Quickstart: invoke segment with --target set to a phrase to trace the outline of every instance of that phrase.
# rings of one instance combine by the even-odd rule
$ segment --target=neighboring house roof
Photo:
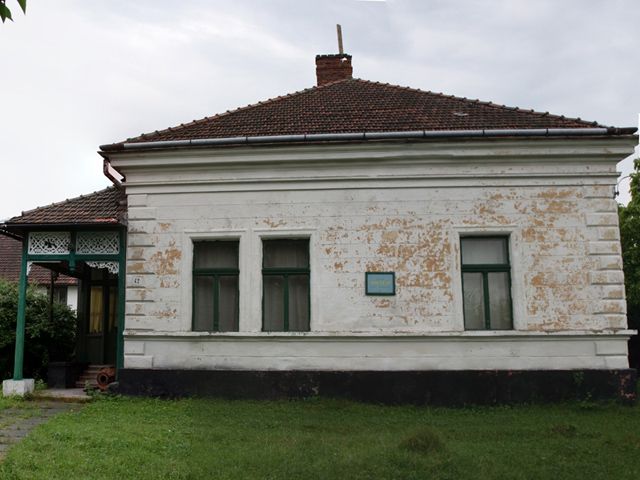
[[[357,79],[347,78],[255,104],[164,130],[141,135],[121,143],[101,146],[104,151],[116,150],[125,143],[137,143],[218,138],[348,133],[359,132],[444,131],[490,129],[538,129],[577,128],[584,129],[607,128],[597,123],[500,105],[426,91]]]
[[[123,191],[115,187],[109,187],[103,190],[27,211],[23,212],[21,216],[14,217],[4,222],[7,228],[31,225],[43,226],[51,224],[62,225],[105,225],[122,223],[126,213],[126,198]]]
[[[15,282],[19,281],[21,268],[22,246],[22,242],[4,235],[0,235],[0,278],[8,281]],[[33,265],[28,276],[30,283],[41,285],[49,285],[51,280],[51,271],[43,267],[37,265]],[[77,285],[78,279],[60,274],[55,281],[55,286],[62,286]]]

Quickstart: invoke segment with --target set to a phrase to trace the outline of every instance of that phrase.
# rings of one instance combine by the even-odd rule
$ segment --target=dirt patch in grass
[[[422,428],[401,442],[400,447],[405,450],[424,455],[432,454],[441,452],[445,450],[445,443],[440,434],[432,429],[426,428]]]
[[[567,438],[573,438],[577,436],[578,432],[576,425],[566,424],[557,424],[553,425],[550,429],[550,433]]]

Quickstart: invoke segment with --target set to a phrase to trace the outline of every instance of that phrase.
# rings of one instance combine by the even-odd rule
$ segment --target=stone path
[[[14,444],[18,442],[26,436],[32,429],[48,420],[56,414],[69,411],[76,411],[82,408],[82,404],[57,401],[39,401],[37,402],[30,402],[29,408],[11,408],[0,411],[0,462],[4,457],[8,449]]]

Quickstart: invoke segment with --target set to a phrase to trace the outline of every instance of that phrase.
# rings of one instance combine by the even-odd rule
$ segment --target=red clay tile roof
[[[6,227],[25,225],[72,224],[116,224],[121,223],[126,212],[126,204],[124,192],[114,187],[109,187],[103,190],[31,210],[23,212],[21,216],[13,217],[5,222]]]
[[[560,128],[603,128],[598,123],[526,110],[436,93],[358,79],[347,79],[304,90],[175,127],[131,138],[127,142],[145,142],[255,136],[343,133],[451,130]]]
[[[0,235],[0,278],[6,280],[13,282],[19,281],[20,275],[21,265],[22,243],[19,241],[4,235]],[[29,282],[33,284],[44,285],[50,285],[51,270],[33,264],[28,277]],[[78,280],[64,275],[59,275],[55,282],[56,286],[78,285]]]

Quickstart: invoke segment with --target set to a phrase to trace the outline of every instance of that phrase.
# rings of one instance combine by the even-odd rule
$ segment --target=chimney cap
[[[345,53],[339,53],[335,54],[317,54],[315,58],[316,58],[316,60],[324,58],[344,58],[351,59],[352,55]]]

